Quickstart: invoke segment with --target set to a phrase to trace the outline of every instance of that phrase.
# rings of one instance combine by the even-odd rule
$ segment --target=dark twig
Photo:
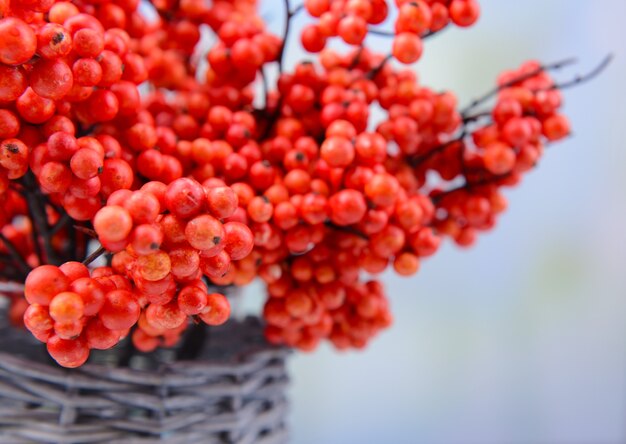
[[[370,239],[367,235],[359,231],[352,227],[347,226],[343,226],[337,225],[331,222],[326,222],[325,225],[330,228],[334,230],[352,234],[366,240]]]
[[[609,65],[613,61],[614,55],[610,53],[590,72],[582,75],[577,75],[572,80],[565,82],[561,83],[557,83],[553,85],[551,89],[557,89],[561,90],[576,86],[587,81],[589,81],[601,74]]]
[[[349,64],[348,70],[352,70],[357,67],[361,60],[361,58],[364,48],[363,46],[360,46],[358,50],[357,50],[353,59],[350,65]]]
[[[64,250],[66,257],[70,257],[74,256],[77,260],[84,259],[86,250],[80,249],[78,247],[78,232],[70,227],[71,221],[68,225],[67,234],[67,238]],[[83,244],[87,244],[84,241]]]
[[[2,292],[7,291],[6,288],[9,285],[14,285],[17,283],[15,281],[21,282],[25,281],[27,275],[20,271],[15,265],[13,260],[10,255],[0,254],[0,261],[3,265],[2,269],[0,272],[0,296],[2,296]]]
[[[394,33],[396,32],[383,30],[373,28],[369,28],[368,30],[368,34],[384,37],[394,37],[398,34]],[[421,36],[422,41],[423,40],[433,36],[442,31],[440,30],[438,31],[430,31],[422,35]]]
[[[264,69],[262,67],[259,71],[262,82],[263,91],[264,95],[264,109],[268,109],[269,95],[269,87],[267,77]]]
[[[15,264],[20,270],[24,275],[28,274],[31,269],[15,246],[4,234],[0,233],[0,240],[3,244],[10,255],[12,259]]]
[[[375,78],[390,60],[391,60],[392,56],[393,55],[389,54],[376,66],[365,75],[366,78],[371,80]]]
[[[84,137],[89,135],[93,132],[96,127],[96,125],[92,125],[83,127],[82,125],[78,125],[76,137]]]
[[[57,222],[56,223],[51,229],[50,231],[50,235],[54,235],[58,233],[61,229],[68,225],[68,224],[71,220],[71,219],[68,214],[64,212]]]
[[[32,223],[32,230],[31,236],[33,243],[34,247],[34,251],[37,257],[39,258],[40,262],[43,260],[43,256],[41,246],[39,230],[33,218]],[[26,197],[26,198],[28,202],[28,197]]]
[[[570,58],[559,62],[543,65],[537,69],[516,78],[496,88],[475,101],[467,108],[462,112],[464,124],[472,122],[491,115],[489,111],[478,113],[471,115],[466,115],[469,111],[490,98],[496,94],[501,90],[533,77],[545,70],[555,70],[574,63],[577,59]],[[609,66],[615,56],[610,53],[602,59],[600,63],[588,73],[580,75],[576,75],[572,80],[560,83],[555,83],[549,90],[560,90],[576,86],[582,83],[592,80],[599,75]],[[469,189],[476,186],[486,185],[508,177],[510,174],[496,176],[492,176],[484,180],[472,182],[468,182],[458,187],[438,194],[432,197],[433,201],[436,202],[448,195],[458,191]],[[466,134],[465,130],[460,138],[449,142],[434,149],[421,157],[412,159],[411,164],[415,166],[427,158],[436,153],[444,150],[450,144],[463,138]]]
[[[486,117],[491,117],[492,113],[491,111],[483,111],[485,112],[481,112],[467,116],[463,118],[463,123],[466,124],[479,120]]]
[[[91,254],[82,262],[85,266],[90,264],[105,253],[106,249],[102,246],[101,245],[98,249]]]
[[[25,187],[27,195],[26,199],[30,215],[33,222],[33,233],[37,232],[36,239],[36,244],[41,240],[45,254],[47,263],[57,265],[61,263],[52,245],[52,237],[46,213],[46,201],[47,197],[42,193],[35,183],[35,179],[31,172],[24,176]]]
[[[81,258],[84,260],[86,258],[88,249],[89,241],[90,240],[85,234],[80,232],[76,230],[70,230],[70,245],[75,245],[76,257]]]
[[[576,86],[580,84],[591,80],[598,76],[607,68],[614,58],[614,54],[608,54],[593,70],[586,74],[576,76],[571,80],[561,83],[556,83],[549,88],[549,90],[561,90]],[[492,116],[490,111],[486,111],[470,115],[463,115],[463,121],[464,124],[479,120],[483,118]],[[569,59],[562,62],[558,62],[552,65],[546,65],[546,69],[557,69],[562,67],[574,60],[575,59]],[[518,82],[527,79],[529,75],[523,75],[523,79],[518,78],[498,88],[498,91],[503,88],[510,86]],[[541,71],[537,70],[533,72],[536,74]],[[539,92],[535,90],[534,92]]]
[[[437,204],[446,197],[457,192],[470,190],[476,187],[484,186],[492,184],[509,177],[513,174],[511,173],[508,173],[500,175],[491,175],[485,178],[475,181],[471,182],[467,182],[467,181],[463,184],[445,191],[443,191],[431,196],[433,203]]]
[[[368,34],[385,37],[394,37],[396,34],[394,32],[372,28],[368,28]]]
[[[304,3],[302,3],[292,10],[290,15],[293,16],[297,15],[298,13],[304,9]]]
[[[511,87],[518,83],[529,79],[539,74],[544,71],[557,70],[569,65],[576,63],[577,59],[573,58],[569,58],[564,60],[553,63],[542,65],[536,69],[514,78],[507,82],[494,88],[482,96],[474,100],[465,108],[461,112],[462,117],[464,118],[468,116],[470,112],[480,105],[493,97],[503,89]]]
[[[87,228],[79,225],[73,225],[73,228],[78,231],[92,238],[97,239],[98,237],[97,233],[92,229]]]
[[[285,27],[282,42],[278,56],[278,65],[279,71],[278,76],[280,77],[284,70],[284,62],[288,38],[290,31],[292,18],[305,7],[303,4],[292,10],[291,9],[289,0],[284,0],[285,18]],[[262,136],[261,140],[267,138],[270,134],[280,114],[282,106],[283,99],[280,95],[276,108],[269,119]],[[266,110],[267,108],[267,100],[266,102]]]
[[[284,67],[284,57],[285,53],[291,26],[291,21],[294,16],[303,9],[304,5],[300,5],[293,10],[291,10],[290,4],[289,0],[284,0],[285,16],[285,28],[284,32],[281,46],[278,57],[279,70],[279,74],[283,73]]]
[[[427,152],[421,155],[410,158],[409,162],[412,167],[416,167],[433,157],[435,155],[444,151],[451,146],[455,144],[463,141],[467,134],[464,130],[461,135],[449,141],[439,145],[431,149]]]

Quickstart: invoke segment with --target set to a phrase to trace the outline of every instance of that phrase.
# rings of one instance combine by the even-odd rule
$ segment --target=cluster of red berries
[[[131,38],[128,33],[106,14],[113,12],[124,15],[128,12],[118,5],[109,3],[102,6],[94,15],[80,11],[76,5],[66,2],[19,2],[19,9],[11,9],[12,16],[6,16],[0,20],[0,62],[4,64],[1,74],[5,81],[0,94],[0,102],[14,102],[15,109],[22,120],[30,124],[42,124],[48,122],[54,115],[74,118],[79,124],[88,125],[111,120],[117,116],[133,114],[139,105],[139,94],[135,86],[147,80],[147,72],[142,58],[129,48]],[[138,2],[119,2],[127,8],[136,6]],[[47,126],[74,126],[65,121]],[[104,17],[104,24],[99,18]]]
[[[303,6],[286,10],[289,20],[303,9],[317,20],[300,31],[303,48],[318,55],[315,62],[301,62],[286,70],[286,39],[272,35],[259,15],[256,0],[155,0],[139,4],[139,0],[0,1],[0,206],[0,275],[3,280],[25,280],[26,302],[14,297],[12,318],[25,309],[24,323],[62,366],[75,367],[86,361],[90,349],[111,348],[127,335],[142,352],[176,344],[191,323],[222,324],[230,315],[229,301],[216,287],[244,286],[258,277],[266,283],[269,295],[263,311],[269,341],[311,351],[324,338],[339,348],[362,347],[393,319],[381,284],[362,278],[392,268],[403,277],[417,273],[421,260],[436,253],[444,235],[464,246],[473,243],[477,231],[491,228],[507,204],[499,188],[516,183],[538,161],[545,143],[568,135],[568,121],[558,113],[562,95],[544,67],[533,62],[500,76],[494,111],[473,114],[459,109],[455,95],[422,86],[413,70],[394,67],[394,59],[406,65],[420,59],[424,40],[451,24],[463,27],[476,23],[480,12],[477,0],[306,0]],[[364,46],[369,33],[392,36],[387,57]],[[209,49],[200,45],[202,33],[210,28],[217,41]],[[353,46],[342,52],[326,46],[334,36]],[[91,270],[87,267],[96,256],[105,254],[109,264]],[[380,30],[389,15],[395,17],[393,31]],[[268,68],[276,63],[280,71],[272,86]]]
[[[229,305],[224,295],[217,293],[209,294],[205,283],[201,279],[188,280],[174,303],[162,304],[165,298],[161,295],[158,304],[152,302],[159,296],[153,291],[160,283],[147,282],[140,294],[134,283],[111,267],[98,267],[91,271],[80,262],[67,262],[60,266],[46,265],[35,268],[26,279],[24,294],[29,305],[23,314],[24,324],[36,338],[47,344],[48,353],[63,367],[78,367],[88,359],[90,349],[104,350],[113,347],[130,332],[131,327],[137,326],[132,333],[132,341],[136,348],[142,351],[150,351],[159,346],[173,346],[187,326],[185,322],[187,314],[197,314],[202,321],[215,325],[225,322],[229,314]]]
[[[25,281],[25,297],[30,305],[24,313],[24,324],[36,338],[46,343],[50,355],[61,365],[68,367],[76,367],[82,365],[88,358],[90,349],[107,349],[118,343],[138,320],[140,312],[140,306],[130,289],[130,283],[120,275],[115,275],[109,267],[96,268],[91,273],[86,266],[78,262],[68,262],[58,267],[51,265],[43,265],[34,269]]]
[[[451,22],[460,27],[472,26],[479,18],[480,10],[477,0],[395,0],[395,4],[398,9],[393,33],[375,30],[372,32],[393,35],[392,56],[403,64],[415,63],[421,57],[423,50],[423,37],[441,30]],[[315,53],[322,51],[325,47],[329,38],[339,37],[349,45],[362,46],[372,26],[379,25],[387,19],[389,12],[389,2],[382,0],[305,0],[304,5],[309,14],[319,20],[315,23],[308,25],[303,29],[301,36],[302,45],[307,51]]]
[[[506,210],[506,201],[498,188],[518,184],[523,174],[534,168],[544,151],[545,143],[560,140],[570,135],[570,127],[568,119],[558,111],[562,103],[562,96],[551,77],[543,71],[538,62],[527,62],[517,70],[504,72],[498,80],[500,89],[496,103],[489,116],[493,122],[474,131],[466,138],[462,138],[448,148],[448,154],[460,159],[456,174],[464,174],[467,183],[458,189],[448,190],[443,193],[433,192],[439,212],[435,225],[440,232],[454,238],[459,245],[468,246],[475,242],[477,231],[493,229],[496,215]]]
[[[293,259],[289,265],[263,265],[259,274],[268,284],[269,298],[262,313],[268,324],[266,331],[267,338],[272,342],[281,343],[304,350],[314,350],[322,339],[328,339],[339,349],[364,347],[374,335],[391,324],[392,318],[382,286],[374,280],[365,284],[359,281],[360,269],[375,273],[386,267],[388,261],[367,253],[368,242],[360,237],[341,232],[331,232],[310,251]],[[405,274],[413,274],[418,264],[416,260],[405,270]],[[399,255],[398,263],[403,262]]]
[[[231,262],[245,258],[253,248],[253,236],[248,226],[235,221],[221,222],[233,215],[238,206],[237,197],[232,189],[226,186],[207,188],[191,178],[180,178],[167,185],[160,182],[148,182],[139,190],[119,189],[111,194],[106,203],[93,217],[93,227],[103,248],[112,253],[111,267],[98,267],[90,278],[87,266],[77,262],[67,262],[59,267],[44,265],[35,268],[26,279],[25,296],[31,305],[25,315],[27,328],[48,345],[51,355],[65,366],[82,365],[91,348],[103,349],[112,347],[138,322],[131,339],[138,349],[148,352],[161,344],[160,337],[164,338],[164,344],[173,344],[187,325],[188,317],[194,316],[209,325],[220,325],[229,318],[230,304],[222,293],[210,293],[202,279],[203,275],[219,282],[229,270]],[[80,347],[80,359],[68,351]]]

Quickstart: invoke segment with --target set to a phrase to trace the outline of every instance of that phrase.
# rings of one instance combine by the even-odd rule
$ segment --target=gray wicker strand
[[[263,339],[261,323],[256,319],[249,318],[243,321],[230,321],[222,327],[210,329],[210,340],[205,343],[198,358],[192,361],[177,361],[166,353],[133,356],[128,367],[114,367],[110,354],[119,352],[115,349],[97,354],[89,363],[78,369],[69,370],[58,367],[46,355],[45,348],[26,333],[0,327],[0,444],[47,443],[69,444],[98,443],[116,444],[183,443],[281,444],[287,441],[285,421],[287,406],[285,394],[288,381],[285,362],[289,351],[268,345]]]

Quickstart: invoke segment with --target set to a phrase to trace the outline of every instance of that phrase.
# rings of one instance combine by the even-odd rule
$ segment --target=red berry
[[[217,252],[216,248],[221,247],[225,234],[224,225],[212,216],[206,215],[201,215],[189,221],[186,226],[185,231],[185,236],[190,245],[198,250],[213,251]]]
[[[329,200],[330,218],[333,223],[342,226],[350,225],[358,223],[364,216],[367,210],[367,206],[363,194],[355,190],[342,190],[332,196]]]
[[[13,17],[7,17],[0,20],[0,63],[8,65],[20,65],[30,60],[35,54],[37,47],[37,38],[35,33],[29,25],[20,19]]]
[[[69,280],[65,274],[57,267],[52,265],[42,265],[32,270],[27,277],[25,283],[24,295],[30,304],[40,304],[45,306],[49,305],[51,300],[58,294],[67,290],[69,284]]]
[[[475,0],[452,0],[449,7],[450,17],[455,24],[462,27],[467,27],[473,25],[477,20],[480,14],[480,8],[478,2]]]
[[[137,322],[140,312],[140,308],[133,295],[130,291],[122,290],[115,290],[106,294],[104,303],[99,313],[99,316],[104,326],[112,330],[124,330],[130,328]]]
[[[351,164],[354,159],[355,155],[354,147],[351,141],[345,138],[339,137],[330,137],[323,142],[320,149],[320,155],[331,167],[346,167]]]
[[[53,328],[54,321],[50,316],[48,309],[45,306],[35,303],[29,306],[24,313],[24,324],[28,330],[34,333],[41,333],[49,331]]]
[[[95,279],[87,277],[82,277],[77,279],[70,284],[69,290],[74,293],[78,294],[81,298],[83,303],[83,312],[85,316],[93,316],[97,314],[103,306],[105,297],[104,287]]]
[[[232,260],[241,260],[250,254],[254,246],[254,240],[251,230],[245,225],[238,222],[228,222],[223,226],[225,235],[224,240],[224,249],[230,256]]]
[[[87,346],[91,349],[105,350],[113,347],[120,341],[120,330],[112,330],[106,327],[99,318],[92,318],[84,329]]]
[[[199,314],[206,308],[208,301],[208,296],[206,292],[195,286],[187,286],[181,290],[177,297],[177,301],[180,311],[187,315],[194,315]]]
[[[206,201],[205,192],[201,185],[197,182],[191,179],[186,178],[182,178],[174,181],[168,185],[165,195],[165,203],[168,210],[175,215],[184,219],[190,218],[198,214],[204,209]]]
[[[207,305],[203,312],[199,315],[203,322],[209,325],[214,325],[212,326],[220,325],[226,322],[230,316],[230,304],[228,300],[224,295],[217,293],[208,294],[207,301]]]
[[[423,44],[421,38],[416,34],[409,32],[403,32],[397,35],[396,35],[393,42],[392,53],[395,58],[402,63],[408,64],[413,63],[420,59],[423,51]]]
[[[128,211],[122,207],[114,205],[107,205],[95,214],[93,223],[94,229],[101,240],[116,242],[126,239],[130,233],[133,225],[133,221]]]
[[[491,173],[498,175],[502,175],[511,171],[515,164],[516,157],[514,152],[508,145],[497,142],[490,145],[485,148],[484,158],[485,166]]]
[[[68,54],[72,49],[72,39],[70,35],[64,27],[53,23],[48,23],[39,30],[37,34],[37,53],[44,58],[49,59],[53,59],[62,57]]]
[[[78,294],[71,292],[63,292],[58,294],[51,300],[49,308],[51,317],[58,322],[74,322],[79,320],[83,316],[84,310],[84,305],[82,299]]]

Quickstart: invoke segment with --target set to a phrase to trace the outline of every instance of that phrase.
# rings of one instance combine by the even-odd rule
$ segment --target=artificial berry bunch
[[[549,75],[570,61],[545,66],[533,61],[501,74],[493,91],[462,109],[451,91],[435,91],[420,83],[414,71],[401,66],[418,61],[424,50],[424,41],[450,25],[469,27],[480,18],[477,0],[306,0],[298,7],[285,0],[285,34],[274,36],[260,17],[256,0],[97,0],[0,0],[0,280],[24,283],[24,298],[11,289],[11,319],[20,319],[59,364],[70,368],[84,364],[91,349],[109,349],[128,336],[139,351],[177,345],[186,329],[227,322],[231,308],[222,288],[245,285],[258,278],[267,283],[268,297],[263,310],[268,341],[311,351],[325,338],[339,348],[364,347],[373,336],[393,322],[382,284],[368,278],[391,267],[403,277],[417,273],[421,260],[434,254],[445,237],[464,247],[473,244],[479,231],[491,229],[507,204],[501,188],[518,184],[540,159],[546,144],[569,136],[569,121],[560,113],[562,90],[595,76],[609,59],[588,75],[559,84]],[[286,55],[294,15],[307,12],[314,20],[300,31],[301,47],[317,56],[287,68]],[[390,36],[385,55],[369,48],[368,35]],[[343,51],[330,48],[333,38],[345,43]],[[215,37],[212,45],[203,44],[208,33]],[[91,267],[95,259],[106,260],[106,265]]]

